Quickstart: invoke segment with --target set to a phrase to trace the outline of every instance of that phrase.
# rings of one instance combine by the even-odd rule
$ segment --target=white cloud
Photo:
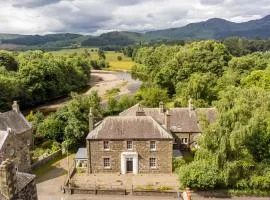
[[[0,32],[5,33],[36,34],[42,34],[56,32],[74,32],[96,34],[115,30],[143,31],[182,26],[192,22],[196,22],[209,19],[209,18],[218,17],[239,22],[260,18],[269,14],[269,0],[198,0],[190,0],[188,1],[180,0],[84,0],[8,0],[4,1],[0,1]]]

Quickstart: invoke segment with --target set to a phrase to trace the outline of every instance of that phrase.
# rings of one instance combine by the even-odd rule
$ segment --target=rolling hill
[[[270,15],[269,15],[261,19],[240,23],[231,22],[224,19],[217,18],[213,18],[206,21],[196,23],[192,23],[182,27],[152,31],[144,33],[128,32],[124,31],[120,32],[116,31],[102,34],[99,36],[95,36],[65,33],[61,34],[35,35],[24,35],[0,34],[0,43],[4,44],[17,45],[23,46],[25,48],[51,49],[77,47],[83,46],[102,47],[121,47],[140,42],[150,42],[162,40],[170,41],[179,40],[188,40],[211,39],[221,39],[234,36],[253,39],[257,38],[266,39],[270,38]]]

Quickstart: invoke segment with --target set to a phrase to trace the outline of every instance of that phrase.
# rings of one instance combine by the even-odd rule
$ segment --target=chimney
[[[138,106],[138,110],[136,112],[136,116],[145,116],[145,113],[142,106],[139,104]]]
[[[18,105],[17,101],[14,101],[12,107],[13,110],[17,113],[21,112],[20,111],[19,105]]]
[[[170,110],[169,109],[166,111],[165,118],[165,126],[167,130],[170,130],[171,120]]]
[[[161,100],[161,102],[159,102],[159,109],[160,113],[164,113],[164,104]]]
[[[94,117],[92,111],[92,107],[90,107],[89,112],[89,116],[88,114],[89,120],[89,131],[90,133],[93,129],[94,131]]]
[[[17,192],[17,187],[16,172],[15,167],[13,162],[7,159],[8,160],[3,161],[0,166],[0,193],[9,200],[14,200]]]

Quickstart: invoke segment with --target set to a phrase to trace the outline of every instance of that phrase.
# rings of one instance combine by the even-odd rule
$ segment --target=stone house
[[[158,108],[146,108],[148,107],[143,108],[139,103],[119,114],[121,117],[128,116],[151,116],[155,120],[163,127],[172,135],[174,139],[174,143],[173,145],[174,149],[178,149],[181,150],[192,147],[192,146],[196,146],[197,142],[197,138],[201,135],[201,129],[199,123],[200,119],[204,119],[209,123],[214,123],[217,118],[217,112],[215,108],[198,108],[194,109],[190,99],[188,108],[175,108],[165,109],[163,103],[161,102]]]
[[[31,149],[33,139],[31,126],[20,111],[18,104],[14,101],[11,111],[0,113],[0,162],[7,159],[14,159],[15,167],[18,171],[24,172],[28,172],[31,170],[30,147]]]
[[[123,174],[130,172],[134,174],[143,173],[172,173],[172,156],[181,156],[181,150],[195,146],[197,139],[201,134],[201,129],[199,123],[200,118],[204,118],[207,123],[215,123],[217,116],[216,108],[204,108],[194,109],[190,100],[188,108],[177,108],[165,109],[162,102],[158,108],[143,108],[139,103],[119,114],[119,116],[105,118],[104,120],[95,125],[91,110],[89,116],[89,128],[90,132],[86,139],[87,146],[84,152],[85,156],[81,156],[79,152],[76,161],[78,164],[82,160],[88,160],[87,166],[88,173],[109,172],[119,172]]]
[[[107,117],[94,129],[89,133],[86,139],[88,156],[88,172],[91,173],[105,172],[112,173],[119,173],[123,174],[130,173],[136,174],[141,173],[172,173],[172,152],[173,138],[169,132],[165,129],[150,116],[116,116],[114,117]],[[91,113],[89,117],[90,125],[93,125],[93,119]]]
[[[14,162],[9,160],[4,160],[0,165],[0,200],[36,200],[38,199],[37,194],[36,183],[36,179],[35,175],[27,174],[28,173],[17,172],[15,168]]]

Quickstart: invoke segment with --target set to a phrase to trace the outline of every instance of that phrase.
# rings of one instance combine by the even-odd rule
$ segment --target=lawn
[[[106,51],[105,54],[107,63],[108,61],[110,66],[109,69],[112,70],[131,70],[131,68],[134,64],[134,62],[128,57],[124,55],[120,52],[110,51]],[[53,51],[49,52],[52,53],[55,55],[61,56],[61,55],[77,53],[84,53],[85,49],[87,49],[90,54],[91,59],[96,60],[98,59],[97,48],[80,48],[76,49],[65,49],[57,51]],[[118,56],[121,56],[122,60],[118,60]]]

